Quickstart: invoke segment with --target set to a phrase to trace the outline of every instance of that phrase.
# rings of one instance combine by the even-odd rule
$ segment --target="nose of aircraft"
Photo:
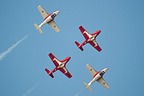
[[[54,12],[56,13],[54,14],[58,15],[60,11],[60,10]]]
[[[101,31],[102,30],[97,30],[97,34],[99,34]]]
[[[104,68],[103,70],[105,73],[108,69],[109,68]]]
[[[70,58],[72,57],[67,57],[68,60],[72,59]]]

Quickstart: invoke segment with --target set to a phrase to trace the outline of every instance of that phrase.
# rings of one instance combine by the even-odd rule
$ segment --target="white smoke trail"
[[[80,90],[79,92],[74,95],[75,96],[79,96],[81,92]]]
[[[34,87],[30,88],[30,89],[26,91],[27,92],[22,95],[25,96],[26,96],[30,94],[35,88],[36,87]]]
[[[27,35],[25,36],[14,44],[9,48],[5,51],[0,54],[0,61],[4,59],[3,58],[7,55],[16,47],[24,40],[30,35]]]

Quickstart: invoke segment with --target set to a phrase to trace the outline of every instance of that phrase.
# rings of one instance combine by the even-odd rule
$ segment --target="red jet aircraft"
[[[67,57],[63,60],[59,60],[51,53],[50,52],[49,56],[51,60],[52,60],[56,67],[51,71],[50,71],[47,69],[44,70],[49,74],[49,77],[50,75],[53,79],[54,78],[53,73],[58,70],[59,70],[65,75],[69,78],[73,77],[72,76],[66,68],[67,61],[68,62],[71,58],[72,57]]]
[[[82,45],[83,46],[88,43],[92,45],[96,50],[100,52],[102,50],[96,41],[96,37],[100,34],[101,30],[98,30],[92,34],[89,34],[81,25],[79,28],[81,32],[85,38],[85,41],[81,44],[79,44],[76,40],[75,43],[80,50],[83,51]]]

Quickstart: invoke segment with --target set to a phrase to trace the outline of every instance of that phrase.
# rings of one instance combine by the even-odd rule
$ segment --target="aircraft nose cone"
[[[109,69],[107,68],[105,68],[104,71],[105,72]]]
[[[70,58],[72,57],[68,57],[68,60],[72,59]]]
[[[102,30],[98,30],[98,33],[102,32],[100,31]]]
[[[97,32],[95,33],[100,34],[101,30],[97,30]]]
[[[54,12],[58,15],[60,11],[60,10]]]

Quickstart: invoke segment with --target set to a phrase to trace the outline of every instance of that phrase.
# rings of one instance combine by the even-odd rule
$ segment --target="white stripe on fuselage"
[[[99,73],[87,84],[90,85],[101,78],[100,74]]]
[[[58,59],[54,58],[53,61],[55,61],[59,64],[58,68],[64,68],[65,62],[67,61],[63,62],[60,62]]]
[[[94,39],[95,35],[93,36],[86,31],[84,31],[83,34],[85,34],[89,37],[88,41],[94,41],[95,39],[95,37]]]
[[[61,62],[56,58],[55,58],[51,61],[56,61],[60,66]]]
[[[52,15],[48,16],[49,17],[44,20],[48,23],[54,19],[50,16]]]
[[[51,16],[52,15],[49,16],[38,26],[41,27],[46,24],[52,21],[53,20]]]

